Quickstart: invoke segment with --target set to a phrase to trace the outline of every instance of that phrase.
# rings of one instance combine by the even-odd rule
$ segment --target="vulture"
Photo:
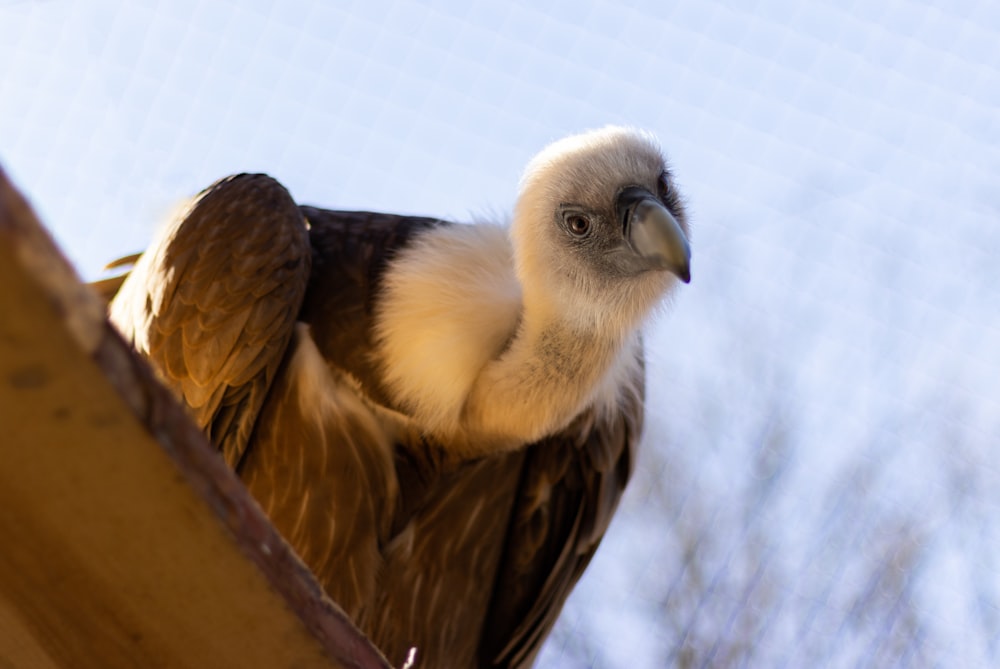
[[[221,180],[198,195],[137,260],[109,305],[110,318],[176,394],[325,589],[397,667],[415,650],[417,667],[529,667],[605,532],[632,470],[643,421],[644,375],[641,326],[678,282],[691,280],[688,222],[671,174],[653,137],[633,128],[608,127],[555,141],[529,161],[509,223],[458,224],[431,218],[299,207],[284,187],[265,174],[242,174]]]

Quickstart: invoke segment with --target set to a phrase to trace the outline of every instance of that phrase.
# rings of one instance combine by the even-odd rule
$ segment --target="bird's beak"
[[[637,187],[629,187],[621,193],[617,202],[619,220],[623,221],[623,233],[631,250],[644,261],[649,268],[669,271],[686,283],[690,282],[690,262],[691,254],[688,240],[677,220],[663,204],[647,190]]]

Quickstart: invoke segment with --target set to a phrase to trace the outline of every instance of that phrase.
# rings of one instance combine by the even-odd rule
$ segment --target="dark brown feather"
[[[360,384],[366,394],[380,404],[391,406],[388,395],[372,363],[374,311],[382,276],[390,258],[423,231],[448,223],[437,219],[366,212],[333,211],[303,205],[302,210],[310,225],[310,238],[313,250],[313,269],[300,319],[309,323],[319,350],[331,364],[350,373]]]
[[[480,657],[483,667],[527,667],[532,663],[571,590],[584,571],[602,539],[631,474],[642,425],[643,380],[638,378],[623,400],[622,412],[611,422],[598,422],[591,411],[580,416],[562,433],[528,447],[511,517],[511,523],[484,630]]]

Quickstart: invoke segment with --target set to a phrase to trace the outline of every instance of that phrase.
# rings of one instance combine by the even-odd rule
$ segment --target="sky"
[[[611,123],[642,127],[657,135],[685,196],[692,219],[693,277],[648,325],[647,429],[637,474],[609,534],[540,659],[542,667],[783,666],[994,666],[1000,659],[1000,454],[1000,183],[1000,10],[992,2],[707,2],[277,2],[0,0],[0,164],[28,197],[84,278],[96,278],[107,261],[142,249],[172,206],[234,171],[265,171],[280,180],[300,203],[436,216],[458,220],[507,215],[516,199],[519,174],[532,155],[558,137]]]

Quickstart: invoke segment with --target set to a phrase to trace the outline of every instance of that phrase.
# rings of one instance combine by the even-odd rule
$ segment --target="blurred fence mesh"
[[[231,171],[271,171],[303,202],[462,218],[484,210],[508,211],[524,161],[550,139],[605,123],[639,124],[659,136],[690,204],[694,228],[694,278],[649,326],[648,428],[635,479],[608,536],[538,662],[545,667],[991,667],[1000,663],[1000,241],[1000,10],[991,2],[562,2],[540,8],[531,3],[120,2],[0,2],[0,156],[85,273],[144,244],[164,207]]]

